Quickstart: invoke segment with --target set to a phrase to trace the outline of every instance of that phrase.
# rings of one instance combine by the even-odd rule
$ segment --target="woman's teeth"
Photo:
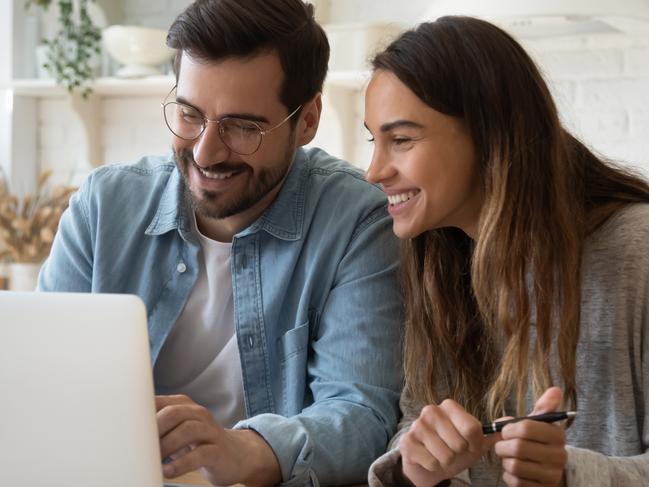
[[[392,205],[396,205],[407,201],[413,197],[419,192],[417,191],[410,191],[410,192],[392,195],[387,196],[389,204]]]

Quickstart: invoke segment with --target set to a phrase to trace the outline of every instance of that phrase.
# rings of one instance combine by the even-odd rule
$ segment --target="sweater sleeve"
[[[641,455],[626,457],[610,457],[594,451],[567,446],[568,462],[566,467],[567,487],[579,486],[604,487],[614,486],[621,487],[632,487],[644,485],[649,477],[649,450]]]
[[[606,315],[600,311],[606,305],[617,313],[607,326],[612,328],[611,337],[599,344],[613,354],[617,343],[625,344],[610,365],[615,375],[606,385],[600,380],[610,374],[605,370],[597,369],[597,364],[584,364],[596,381],[590,385],[593,389],[614,386],[616,401],[612,410],[599,412],[600,417],[606,417],[609,422],[619,417],[636,418],[637,430],[637,454],[626,456],[610,456],[590,449],[567,446],[568,458],[566,477],[568,487],[579,486],[605,487],[612,486],[621,487],[647,485],[649,477],[649,257],[649,205],[632,205],[612,218],[599,234],[598,240],[590,247],[593,251],[588,263],[593,267],[599,266],[605,270],[596,275],[607,290],[606,294],[600,297],[596,313],[586,307],[593,322],[601,322]],[[633,429],[624,424],[610,440],[618,445],[618,451],[636,435],[625,435],[619,434]],[[626,369],[632,370],[631,379],[625,381],[620,377]],[[592,285],[587,292],[594,290]]]

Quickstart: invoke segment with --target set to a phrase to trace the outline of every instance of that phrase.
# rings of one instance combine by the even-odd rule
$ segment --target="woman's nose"
[[[389,163],[388,165],[380,153],[380,152],[375,149],[372,156],[372,159],[368,168],[366,171],[366,179],[370,182],[376,184],[382,182],[390,176],[393,171],[390,168]]]

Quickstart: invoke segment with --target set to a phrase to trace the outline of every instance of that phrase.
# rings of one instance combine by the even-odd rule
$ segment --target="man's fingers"
[[[165,407],[170,405],[189,404],[194,403],[188,396],[184,395],[156,395],[155,400],[156,410],[159,411]]]
[[[175,459],[171,462],[163,465],[163,475],[167,478],[174,478],[199,469],[205,464],[205,451],[208,447],[199,447]]]
[[[164,459],[171,456],[173,458],[181,456],[185,448],[192,449],[192,446],[210,442],[213,438],[213,431],[200,422],[195,420],[190,420],[181,423],[167,434],[161,437],[160,442],[161,457]]]
[[[180,424],[186,421],[194,420],[204,422],[208,424],[213,424],[214,422],[208,410],[202,406],[193,403],[187,404],[177,404],[173,403],[165,406],[157,412],[156,416],[159,435],[161,439]]]

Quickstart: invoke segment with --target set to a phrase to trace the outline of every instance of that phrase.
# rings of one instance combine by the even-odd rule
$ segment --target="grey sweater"
[[[581,332],[577,352],[578,416],[566,435],[568,458],[566,472],[567,486],[602,487],[606,486],[629,487],[649,486],[649,204],[638,204],[629,206],[615,214],[585,242],[582,260]],[[403,416],[397,433],[390,443],[390,450],[374,462],[369,471],[369,485],[373,487],[396,485],[394,478],[395,469],[400,467],[398,441],[418,416],[422,406],[404,396],[401,400]],[[451,485],[457,487],[469,485],[490,487],[503,484],[498,467],[482,462],[452,479]]]

